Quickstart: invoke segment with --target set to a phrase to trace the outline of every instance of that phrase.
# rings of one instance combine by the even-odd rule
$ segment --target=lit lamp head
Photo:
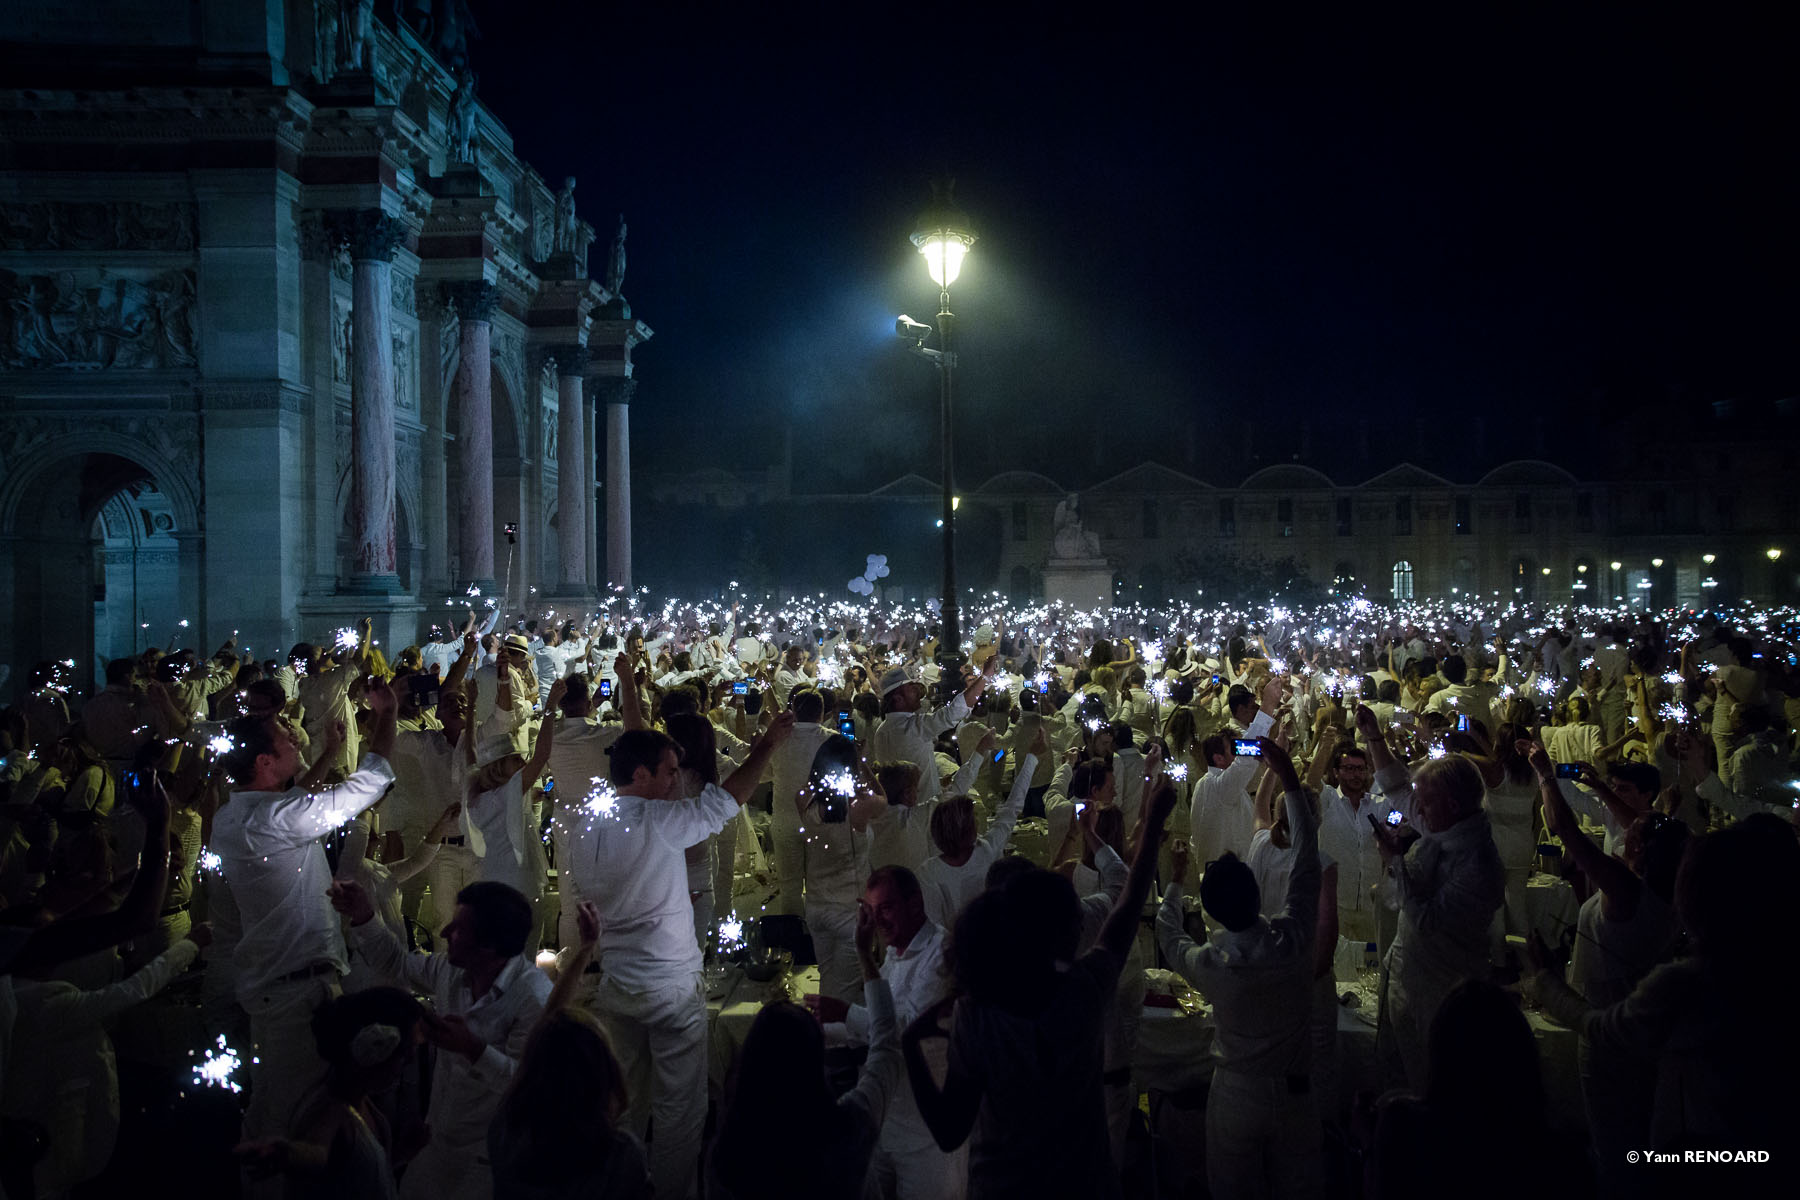
[[[1769,548],[1765,553],[1770,562],[1777,562],[1781,557],[1782,553],[1781,549],[1777,548]]]
[[[1708,553],[1702,556],[1704,564],[1711,565],[1716,561],[1716,554]]]
[[[940,288],[947,289],[957,278],[964,257],[976,239],[966,215],[953,206],[954,180],[946,184],[933,183],[934,199],[932,207],[920,216],[910,239],[924,257],[931,277]]]
[[[1659,557],[1651,559],[1653,568],[1661,568],[1664,564],[1664,560]]]
[[[1612,561],[1610,564],[1610,569],[1614,571],[1618,571],[1622,569],[1622,563],[1619,561]]]

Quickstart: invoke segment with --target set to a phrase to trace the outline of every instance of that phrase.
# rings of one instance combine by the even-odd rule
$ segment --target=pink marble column
[[[494,582],[495,555],[492,406],[491,401],[491,318],[499,297],[494,285],[482,282],[459,282],[446,285],[446,297],[460,318],[460,360],[455,386],[461,490],[457,501],[461,587],[473,584],[490,593]]]
[[[391,258],[404,237],[404,222],[377,210],[359,210],[339,215],[337,227],[349,246],[353,264],[352,327],[352,426],[350,514],[353,532],[351,574],[342,587],[349,592],[398,592],[395,521],[396,439],[391,338]]]
[[[561,590],[567,595],[587,592],[586,470],[583,460],[587,442],[584,419],[583,374],[588,360],[588,350],[581,346],[559,346],[552,349],[558,380],[558,538]]]
[[[606,505],[606,582],[630,588],[632,584],[630,462],[629,447],[629,404],[637,381],[630,379],[609,378],[596,381],[596,403],[606,407],[606,476],[604,486]]]

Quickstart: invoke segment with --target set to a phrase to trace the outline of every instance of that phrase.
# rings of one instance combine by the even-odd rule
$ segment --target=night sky
[[[960,25],[944,42],[948,67],[925,64],[910,21],[825,34],[643,26],[628,18],[516,3],[477,3],[480,94],[547,179],[577,174],[582,214],[597,227],[596,272],[620,209],[631,223],[626,296],[657,337],[640,351],[634,453],[642,464],[763,465],[791,420],[798,452],[831,447],[811,468],[822,486],[874,487],[908,468],[935,477],[935,378],[891,338],[894,313],[931,321],[936,293],[907,238],[935,175],[949,174],[980,238],[953,293],[960,326],[959,477],[974,482],[1003,467],[1035,467],[1079,487],[1152,456],[1227,486],[1248,466],[1298,456],[1346,483],[1438,440],[1438,468],[1453,474],[1469,420],[1484,419],[1491,458],[1506,458],[1512,434],[1548,413],[1564,461],[1603,425],[1654,399],[1699,412],[1708,400],[1800,394],[1792,351],[1800,317],[1796,89],[1773,26],[1472,23],[1375,27],[1011,29]],[[1373,425],[1372,460],[1352,463],[1351,426]]]

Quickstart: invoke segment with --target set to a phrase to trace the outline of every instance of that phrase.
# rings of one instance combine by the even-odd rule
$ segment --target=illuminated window
[[[1394,564],[1392,572],[1392,592],[1394,600],[1411,601],[1414,595],[1414,577],[1412,564],[1408,561],[1402,560]]]

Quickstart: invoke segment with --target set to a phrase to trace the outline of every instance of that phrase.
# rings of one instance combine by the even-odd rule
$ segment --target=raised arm
[[[629,654],[621,653],[616,659],[614,665],[618,704],[625,728],[629,730],[646,730],[650,726],[641,707],[636,681],[634,665]]]
[[[742,763],[719,785],[741,805],[747,802],[760,783],[765,769],[775,749],[792,733],[795,721],[790,711],[778,715],[758,737]]]
[[[555,715],[560,711],[560,702],[567,690],[566,680],[559,678],[552,684],[541,720],[534,752],[522,770],[521,789],[528,792],[543,775],[552,753],[556,723]]]
[[[1158,852],[1165,825],[1176,804],[1176,789],[1166,776],[1158,780],[1156,787],[1146,799],[1149,810],[1142,837],[1132,863],[1125,890],[1101,930],[1099,944],[1106,951],[1122,958],[1129,950],[1156,872]]]

